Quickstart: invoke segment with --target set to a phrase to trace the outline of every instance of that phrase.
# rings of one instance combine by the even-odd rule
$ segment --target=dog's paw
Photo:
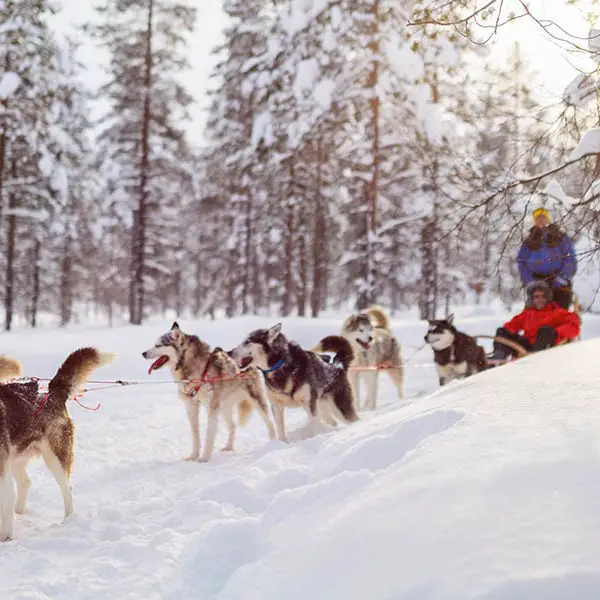
[[[13,534],[7,533],[0,533],[0,543],[4,542],[8,542],[13,541],[14,537]]]
[[[198,458],[197,461],[198,462],[203,463],[207,463],[211,460],[211,456],[203,454],[203,455]]]
[[[222,452],[232,452],[234,449],[235,448],[231,445],[225,445],[219,450]]]
[[[199,459],[199,454],[192,454],[184,458],[185,461],[198,461]]]
[[[25,508],[26,507],[17,505],[14,510],[15,514],[21,515],[25,514]]]

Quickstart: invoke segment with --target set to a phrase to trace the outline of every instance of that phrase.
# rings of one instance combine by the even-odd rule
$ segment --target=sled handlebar
[[[522,357],[528,354],[527,350],[519,344],[511,340],[501,336],[485,335],[477,335],[473,337],[480,338],[490,339],[508,347],[512,349],[517,353],[518,357]]]

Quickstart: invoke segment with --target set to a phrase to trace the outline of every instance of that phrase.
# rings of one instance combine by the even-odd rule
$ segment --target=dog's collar
[[[258,366],[259,369],[263,374],[264,375],[272,372],[275,371],[281,367],[284,363],[285,362],[283,358],[281,358],[271,367],[267,369],[263,369],[259,367]]]

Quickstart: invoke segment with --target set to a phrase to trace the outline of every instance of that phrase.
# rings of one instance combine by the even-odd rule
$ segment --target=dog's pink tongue
[[[148,375],[149,373],[150,375],[153,370],[158,369],[165,364],[168,360],[168,356],[164,355],[162,355],[151,364],[148,371]]]

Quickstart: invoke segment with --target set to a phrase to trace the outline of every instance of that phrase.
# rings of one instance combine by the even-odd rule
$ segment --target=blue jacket
[[[542,239],[538,239],[536,243],[528,243],[532,236],[522,244],[517,257],[518,266],[522,282],[527,286],[534,278],[534,274],[541,275],[554,278],[553,287],[559,287],[571,281],[577,270],[576,254],[571,239],[563,234],[555,241],[559,243],[548,243],[549,228],[534,233],[539,238],[541,233]],[[555,236],[556,229],[549,234]],[[537,249],[532,249],[532,245]]]

